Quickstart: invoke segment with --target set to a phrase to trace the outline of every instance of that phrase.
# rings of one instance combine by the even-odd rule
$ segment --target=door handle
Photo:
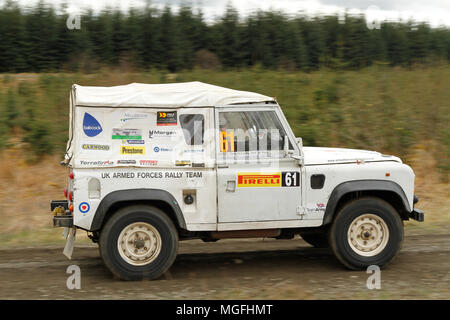
[[[218,168],[229,168],[229,166],[227,165],[218,165]]]
[[[236,186],[236,182],[233,180],[229,180],[228,182],[227,180],[226,191],[227,192],[235,192]]]

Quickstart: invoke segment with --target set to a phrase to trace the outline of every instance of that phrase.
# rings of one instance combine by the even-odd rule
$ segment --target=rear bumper
[[[73,217],[68,209],[68,201],[66,200],[52,200],[50,206],[50,208],[53,214],[53,227],[72,227],[73,225]]]
[[[62,216],[54,216],[53,219],[53,227],[72,227],[73,225],[73,218],[72,216],[64,215]]]
[[[414,208],[412,212],[409,213],[409,216],[410,218],[419,222],[423,222],[424,220],[424,211],[416,208]]]
[[[68,200],[52,200],[50,206],[51,211],[53,212],[55,209],[56,208],[61,207],[65,210],[68,210]]]

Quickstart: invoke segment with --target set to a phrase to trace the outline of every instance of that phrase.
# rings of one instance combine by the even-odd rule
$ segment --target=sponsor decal
[[[189,166],[191,163],[191,161],[185,160],[177,160],[175,163],[176,166]]]
[[[264,173],[259,172],[255,173],[237,173],[237,187],[298,187],[300,182],[300,173],[295,171],[293,172],[286,172]]]
[[[117,163],[120,164],[136,164],[136,160],[118,160]]]
[[[103,130],[99,122],[90,114],[86,112],[85,112],[83,120],[83,130],[85,134],[89,137],[93,137],[96,136],[102,132]]]
[[[87,166],[109,166],[114,165],[114,161],[110,160],[104,161],[88,161],[80,160],[80,165]]]
[[[91,144],[82,144],[82,149],[87,150],[105,151],[111,150],[109,145]]]
[[[294,172],[282,172],[282,187],[299,187],[300,185],[300,172],[296,171],[292,171]]]
[[[317,203],[314,205],[309,205],[308,203],[307,210],[310,213],[321,213],[325,212],[326,208],[325,204],[323,203]]]
[[[117,128],[113,128],[112,137],[112,139],[129,140],[138,140],[142,139],[141,130],[139,129],[129,129]]]
[[[277,173],[237,173],[237,187],[281,187],[281,173],[279,172]]]
[[[173,130],[149,130],[149,137],[150,139],[155,138],[168,138],[173,137],[177,135],[177,131]]]
[[[158,161],[156,160],[139,160],[139,164],[141,165],[148,166],[154,166],[158,164]]]
[[[120,150],[120,154],[125,155],[145,155],[145,147],[135,147],[121,146]]]
[[[173,149],[164,147],[155,146],[153,149],[153,150],[155,153],[162,152],[169,152],[173,151]]]
[[[90,205],[86,202],[81,202],[83,203],[80,203],[79,207],[79,211],[83,213],[87,213],[90,209]]]
[[[177,111],[173,111],[169,112],[165,111],[158,111],[157,114],[157,126],[172,126],[177,125]]]
[[[128,112],[123,115],[123,118],[120,119],[121,122],[125,122],[131,120],[141,120],[146,119],[148,118],[148,114],[142,113],[128,113]]]
[[[202,178],[202,172],[191,171],[187,172],[179,172],[181,171],[173,172],[150,171],[144,170],[146,171],[130,172],[113,172],[115,173],[105,172],[101,173],[101,177],[104,179],[131,179],[135,178],[146,179],[163,179],[161,178],[169,179],[192,178]]]
[[[202,153],[206,151],[203,149],[187,149],[189,150],[184,150],[183,153]]]
[[[126,140],[126,143],[131,144],[145,144],[145,141],[143,140]]]
[[[235,152],[234,139],[234,131],[229,131],[228,133],[225,131],[221,131],[220,134],[220,151],[223,152]]]
[[[205,167],[205,163],[192,163],[192,167],[199,167],[204,168]]]

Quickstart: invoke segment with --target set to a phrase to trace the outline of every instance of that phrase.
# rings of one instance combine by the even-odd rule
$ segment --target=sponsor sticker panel
[[[103,130],[103,129],[99,122],[94,116],[87,112],[84,113],[83,122],[83,131],[86,136],[90,137],[94,137],[100,134]]]
[[[139,164],[143,166],[154,166],[158,165],[158,161],[156,160],[139,160]]]
[[[290,172],[273,172],[269,173],[253,172],[237,172],[237,187],[296,187],[300,187],[300,173],[296,171]]]
[[[157,146],[153,147],[153,152],[157,153],[166,152],[172,152],[173,150],[173,148],[172,147],[162,146]]]
[[[118,160],[117,163],[120,164],[132,165],[136,164],[136,160]]]
[[[157,114],[157,126],[176,126],[178,122],[177,121],[177,111],[158,111]]]
[[[130,144],[130,145],[141,144],[145,144],[145,140],[123,140],[123,143]]]
[[[106,167],[115,165],[115,161],[111,160],[80,160],[78,164],[79,166],[88,167]]]
[[[111,145],[107,144],[96,144],[88,143],[83,143],[80,147],[84,150],[95,151],[110,151],[111,147]]]
[[[124,123],[125,123],[129,121],[138,120],[146,120],[149,118],[149,114],[145,113],[135,112],[126,112],[121,116],[120,121]]]
[[[170,138],[178,136],[178,132],[175,130],[170,130],[154,129],[150,129],[148,135],[149,139],[153,139],[158,138],[158,139],[163,138]]]
[[[121,146],[120,150],[120,154],[125,155],[145,155],[145,147],[131,146]]]
[[[141,130],[139,129],[118,128],[117,128],[113,128],[112,131],[112,139],[123,140],[141,140],[142,138]]]
[[[271,173],[247,172],[245,173],[237,173],[237,187],[281,187],[281,172]]]

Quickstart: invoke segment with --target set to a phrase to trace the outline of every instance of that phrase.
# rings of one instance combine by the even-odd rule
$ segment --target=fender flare
[[[164,202],[170,206],[175,214],[178,225],[182,228],[186,230],[186,223],[180,207],[175,198],[167,191],[159,189],[128,189],[122,190],[114,191],[106,195],[101,201],[95,213],[90,229],[90,231],[95,231],[100,229],[108,211],[115,204],[121,202],[146,201],[156,200]]]
[[[378,180],[356,180],[342,183],[335,187],[330,196],[327,204],[323,220],[323,226],[331,223],[333,219],[337,205],[339,201],[344,195],[352,192],[363,191],[387,191],[392,192],[399,196],[402,201],[403,205],[405,209],[409,214],[410,210],[410,206],[404,191],[400,185],[392,181]]]

